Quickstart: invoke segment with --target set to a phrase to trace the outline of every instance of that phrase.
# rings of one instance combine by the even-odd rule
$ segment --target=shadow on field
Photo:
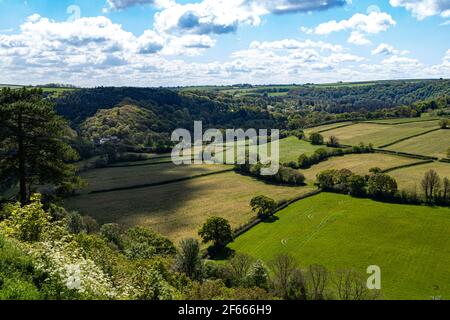
[[[213,174],[215,170],[208,166],[183,166],[177,167],[172,164],[164,164],[155,166],[126,168],[110,168],[98,170],[93,170],[83,175],[85,179],[92,182],[91,189],[93,184],[97,190],[107,189],[112,186],[117,187],[124,186],[123,190],[96,193],[89,193],[85,191],[80,195],[69,198],[64,201],[65,207],[70,210],[76,210],[83,214],[91,216],[101,224],[110,223],[118,223],[126,227],[139,225],[151,227],[157,231],[169,236],[174,233],[188,229],[192,230],[192,225],[201,225],[207,217],[215,214],[214,207],[218,208],[221,204],[214,196],[218,186],[214,178],[227,173],[221,173]],[[197,177],[192,179],[175,182],[170,182],[176,179],[184,178]],[[135,187],[150,183],[156,183],[159,185],[144,187]],[[230,169],[227,167],[220,167],[218,171]],[[203,213],[199,218],[198,214],[199,210]]]

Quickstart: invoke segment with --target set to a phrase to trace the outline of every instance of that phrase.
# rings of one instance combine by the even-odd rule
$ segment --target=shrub
[[[312,133],[310,136],[310,138],[311,144],[316,145],[323,145],[324,143],[324,139],[322,135],[318,133]]]

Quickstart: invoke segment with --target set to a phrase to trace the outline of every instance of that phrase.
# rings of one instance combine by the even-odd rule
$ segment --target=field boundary
[[[351,126],[358,124],[357,122],[351,122],[353,123],[349,123],[342,125],[341,125],[334,127],[318,131],[316,132],[319,133],[323,133],[337,129],[338,129],[346,127]]]
[[[362,121],[359,123],[365,123],[383,125],[399,125],[413,123],[421,122],[436,121],[440,119],[438,118],[434,118],[434,119],[416,120],[401,122],[384,123],[373,121]],[[393,120],[398,118],[391,118],[389,119],[383,119],[380,121],[387,120]],[[410,118],[413,119],[415,118]]]
[[[425,160],[427,161],[422,161],[414,163],[398,166],[387,169],[382,171],[383,173],[387,173],[398,170],[411,167],[422,165],[435,162],[432,160]]]
[[[171,180],[164,181],[152,183],[136,185],[132,186],[115,188],[99,190],[95,190],[88,193],[89,194],[96,194],[112,192],[129,190],[145,188],[166,185],[179,182],[181,182],[191,180],[208,176],[225,173],[235,171],[233,170],[235,169],[231,168],[229,169],[197,175],[180,178]]]
[[[436,161],[440,159],[436,157],[413,154],[402,152],[390,150],[379,149],[375,149],[375,153],[380,153],[394,155],[402,157],[411,158],[413,159],[426,160]]]
[[[441,128],[436,128],[438,129],[434,129],[424,132],[410,136],[397,140],[388,144],[383,145],[378,147],[379,148],[385,148],[401,142],[417,137],[428,134],[429,133],[437,131],[442,130]]]
[[[274,212],[273,215],[277,214],[277,213],[286,208],[290,205],[294,203],[302,200],[319,194],[323,192],[322,191],[321,189],[317,189],[300,196],[291,199],[277,207]],[[248,223],[235,229],[233,232],[233,237],[234,239],[240,236],[254,227],[263,221],[262,219],[255,217]]]

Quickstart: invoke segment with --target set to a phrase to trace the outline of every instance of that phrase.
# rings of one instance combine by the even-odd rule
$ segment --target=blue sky
[[[249,83],[257,84],[356,81],[382,79],[450,77],[450,0],[385,0],[377,1],[355,0],[98,0],[27,0],[0,0],[0,53],[1,83],[38,84],[54,82],[69,83],[82,86],[113,85],[160,86]]]

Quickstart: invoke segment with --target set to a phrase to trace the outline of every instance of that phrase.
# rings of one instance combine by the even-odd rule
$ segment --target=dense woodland
[[[327,87],[307,85],[293,88],[284,96],[271,97],[264,94],[241,96],[218,90],[175,90],[159,88],[102,88],[71,90],[49,98],[56,106],[57,113],[67,119],[72,128],[78,132],[79,138],[73,146],[77,149],[83,158],[92,154],[84,154],[90,143],[113,136],[119,138],[123,145],[137,147],[149,148],[154,151],[165,151],[171,146],[170,135],[175,128],[192,129],[194,121],[202,121],[205,128],[276,128],[289,131],[302,129],[324,123],[343,121],[406,117],[419,117],[422,113],[431,111],[439,115],[448,114],[450,106],[450,80],[425,80],[423,81],[399,81],[385,82],[363,85]]]

